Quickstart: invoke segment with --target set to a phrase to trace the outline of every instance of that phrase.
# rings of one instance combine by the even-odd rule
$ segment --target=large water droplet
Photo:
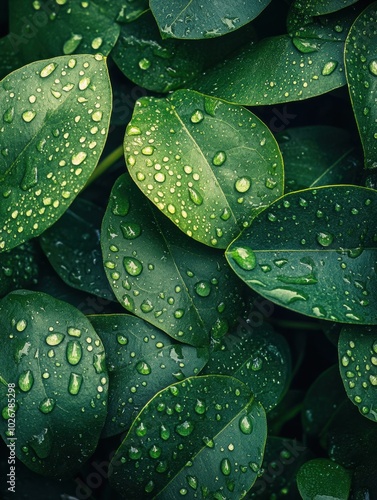
[[[139,374],[145,375],[149,375],[151,372],[151,368],[148,363],[147,363],[144,361],[139,361],[136,366],[136,369]]]
[[[195,287],[195,292],[201,297],[206,297],[210,295],[211,291],[211,285],[208,281],[204,281],[204,280],[196,283],[194,289]]]
[[[377,60],[372,60],[369,64],[369,70],[372,75],[377,76]]]
[[[47,414],[51,412],[54,409],[55,405],[55,400],[52,398],[48,398],[48,397],[41,401],[41,402],[39,406],[39,409],[42,413]]]
[[[66,352],[67,361],[72,365],[77,365],[80,361],[82,357],[82,349],[81,345],[79,341],[69,341],[67,345]]]
[[[184,437],[188,436],[192,433],[194,429],[194,425],[192,422],[188,421],[184,421],[176,426],[175,429],[178,434]]]
[[[204,402],[200,400],[197,400],[195,406],[195,412],[200,415],[204,414],[206,411],[206,406]]]
[[[120,225],[122,231],[123,237],[130,240],[133,239],[137,238],[141,233],[141,228],[139,224],[137,223],[130,223],[122,222]]]
[[[247,415],[246,415],[242,417],[241,418],[239,422],[239,426],[242,433],[247,434],[247,435],[252,433],[253,429],[253,424],[251,419],[252,418]]]
[[[203,113],[199,110],[197,110],[192,114],[190,119],[192,123],[197,124],[203,121],[204,117]]]
[[[319,44],[314,41],[315,40],[296,37],[295,36],[292,40],[292,41],[294,45],[300,52],[305,53],[310,53],[315,52],[319,50]]]
[[[131,447],[128,452],[130,459],[134,460],[138,460],[142,455],[142,451],[135,447]]]
[[[185,477],[187,478],[186,479],[188,484],[192,489],[196,490],[198,486],[198,480],[195,476],[189,475]]]
[[[229,460],[230,459],[225,458],[223,459],[222,460],[220,466],[221,472],[226,476],[230,475],[231,473],[231,464]]]
[[[251,179],[248,177],[240,177],[235,183],[235,188],[238,192],[243,193],[247,192],[250,189],[251,185]]]
[[[140,69],[145,70],[149,69],[149,68],[151,65],[151,61],[145,57],[141,59],[138,64],[140,68]]]
[[[80,152],[72,156],[71,161],[73,165],[77,166],[79,165],[86,159],[87,155],[88,154],[83,151],[80,151]]]
[[[46,343],[51,346],[56,346],[60,344],[63,340],[65,336],[64,334],[60,333],[51,333],[53,334],[49,334],[46,338]]]
[[[149,456],[154,459],[155,459],[159,458],[162,452],[161,448],[156,445],[154,445],[150,448],[149,452]]]
[[[101,46],[103,43],[103,39],[101,37],[97,37],[92,40],[91,45],[94,50],[98,50]]]
[[[34,381],[34,377],[31,371],[27,370],[27,371],[23,372],[19,375],[18,382],[19,387],[23,392],[27,392],[32,388]]]
[[[191,200],[194,204],[199,206],[202,205],[203,201],[203,198],[201,194],[196,190],[192,188],[188,188],[189,194]]]
[[[66,55],[72,54],[77,49],[81,42],[83,37],[79,34],[74,34],[64,43],[63,48],[63,53]]]
[[[68,390],[71,395],[76,395],[79,393],[83,380],[83,379],[82,375],[74,373],[71,373],[68,385]]]
[[[226,160],[226,153],[223,151],[218,151],[215,155],[212,160],[212,162],[215,166],[219,166],[223,165]]]
[[[227,333],[229,329],[229,325],[227,320],[218,318],[217,319],[211,328],[211,332],[210,332],[213,339],[219,339],[223,337]]]
[[[143,266],[141,262],[137,259],[132,257],[125,257],[123,261],[123,264],[125,269],[128,274],[132,276],[136,276],[140,275],[143,270]]]
[[[22,114],[22,118],[26,123],[30,123],[35,117],[36,116],[36,112],[31,110],[27,110]]]
[[[16,329],[18,332],[22,332],[26,329],[27,325],[27,321],[23,319],[21,320],[19,320],[16,324]]]
[[[165,440],[165,441],[169,439],[170,437],[170,431],[166,426],[162,424],[160,428],[160,435],[161,439]]]
[[[7,123],[11,123],[13,121],[14,117],[14,107],[10,107],[9,109],[4,112],[3,116],[3,120]]]
[[[54,63],[50,63],[47,65],[41,70],[40,75],[43,78],[45,78],[52,74],[55,70],[57,66],[58,65]]]
[[[336,61],[328,61],[324,66],[322,70],[322,74],[323,76],[327,76],[333,73],[336,68],[338,64]]]
[[[145,299],[140,306],[141,311],[145,313],[147,313],[151,312],[154,308],[153,304],[152,303],[149,299]]]
[[[250,247],[244,246],[246,247],[237,247],[232,250],[230,255],[237,265],[243,269],[249,271],[254,269],[256,265],[256,257],[254,252]]]
[[[333,242],[334,238],[332,234],[328,232],[323,231],[318,233],[316,238],[319,244],[324,247],[328,247]]]

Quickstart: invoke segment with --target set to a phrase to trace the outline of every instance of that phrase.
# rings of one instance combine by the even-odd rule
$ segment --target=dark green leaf
[[[358,0],[300,0],[296,0],[293,6],[300,10],[307,15],[314,16],[318,16],[328,14],[340,10],[349,6],[356,3]]]
[[[34,236],[38,236],[61,216],[85,184],[95,167],[105,143],[111,110],[111,89],[105,60],[102,56],[80,55],[73,57],[65,56],[49,60],[34,62],[12,73],[0,82],[0,107],[2,111],[3,126],[0,130],[0,195],[2,199],[0,206],[0,251],[12,248]]]
[[[225,104],[213,98],[207,98],[190,90],[180,90],[164,99],[146,97],[139,100],[131,122],[127,128],[124,144],[127,164],[132,177],[144,194],[185,233],[197,240],[210,246],[225,248],[230,242],[250,221],[252,214],[281,195],[283,188],[283,166],[280,151],[271,132],[257,117],[244,108]]]
[[[297,485],[303,500],[315,500],[321,498],[331,498],[339,500],[347,500],[349,496],[351,484],[351,473],[345,469],[340,465],[329,459],[322,458],[318,458],[309,461],[302,465],[297,475]]]
[[[0,391],[2,415],[0,426],[2,438],[9,444],[8,438],[12,438],[9,418],[16,418],[16,428],[14,433],[17,457],[33,470],[46,475],[59,476],[77,471],[84,461],[93,453],[106,417],[107,389],[108,383],[104,349],[101,341],[85,316],[73,307],[45,294],[21,290],[8,295],[0,301],[0,327],[2,347],[1,356]],[[12,412],[7,394],[11,394],[15,406]]]
[[[112,473],[110,480],[115,489],[124,495],[135,498],[141,495],[145,498],[156,497],[173,500],[187,494],[190,498],[194,498],[201,492],[204,497],[213,498],[242,498],[255,481],[262,462],[266,436],[266,421],[264,411],[260,404],[255,402],[247,387],[239,381],[231,377],[214,375],[203,377],[193,377],[169,387],[157,394],[145,407],[136,419],[122,444],[111,461]]]
[[[10,34],[0,39],[0,52],[1,56],[0,63],[0,79],[2,79],[8,74],[12,71],[22,66],[23,62],[20,53],[15,48],[12,43],[12,38]]]
[[[101,238],[105,270],[116,297],[126,309],[156,326],[178,340],[193,345],[208,345],[210,335],[216,338],[221,338],[233,324],[243,309],[244,305],[240,294],[242,290],[239,279],[235,279],[222,253],[205,247],[184,235],[150,204],[128,177],[124,174],[115,184],[103,222]]]
[[[148,0],[133,0],[125,4],[123,0],[121,3],[122,7],[118,15],[117,20],[120,23],[131,23],[137,19],[149,9],[149,4]],[[98,4],[103,1],[102,0],[98,0]]]
[[[273,408],[279,402],[287,388],[290,381],[291,361],[289,347],[284,337],[274,332],[271,326],[266,322],[260,326],[254,327],[249,323],[243,322],[243,327],[240,322],[236,329],[226,335],[212,353],[209,360],[202,373],[207,374],[215,374],[230,375],[240,380],[247,385],[267,412]],[[258,310],[253,312],[258,316]]]
[[[355,179],[355,174],[358,169],[358,161],[352,139],[348,132],[338,128],[327,126],[307,126],[309,127],[292,128],[285,132],[279,133],[276,137],[283,156],[285,172],[285,188],[286,192],[317,186],[352,183]]]
[[[10,251],[1,253],[0,256],[0,297],[1,297],[14,290],[19,288],[23,288],[33,283],[35,284],[37,280],[39,272],[39,267],[38,256],[35,245],[30,242],[19,246]]]
[[[92,1],[70,0],[58,0],[53,2],[49,0],[18,0],[10,3],[10,41],[16,53],[21,53],[24,63],[46,58],[76,53],[85,54],[94,54],[99,51],[106,56],[114,46],[119,35],[120,28],[113,20],[102,13],[100,8]]]
[[[340,336],[338,345],[339,363],[340,371],[345,390],[349,398],[359,409],[362,415],[374,421],[377,421],[377,334],[377,328],[373,327],[363,327],[347,326],[342,329]]]
[[[322,372],[309,388],[305,396],[302,409],[302,423],[305,433],[311,436],[319,436],[323,430],[333,416],[338,407],[346,398],[340,375],[338,366],[335,365]]]
[[[116,300],[108,281],[102,265],[102,256],[100,242],[100,228],[104,211],[92,203],[78,198],[59,220],[48,230],[44,232],[40,239],[41,246],[51,264],[64,282],[73,287],[110,300]]]
[[[346,41],[345,54],[346,74],[352,103],[362,142],[365,155],[365,169],[376,168],[377,143],[377,108],[376,104],[377,94],[377,39],[376,35],[377,15],[376,1],[368,7],[362,13],[356,20],[351,28]]]
[[[144,405],[158,392],[174,382],[199,373],[208,359],[208,348],[197,348],[173,342],[171,338],[143,320],[130,315],[92,315],[89,319],[102,340],[106,351],[106,358],[110,380],[108,417],[102,435],[106,437],[119,433],[129,428],[132,422]]]
[[[256,18],[270,2],[272,0],[230,0],[226,2],[219,2],[213,0],[181,0],[174,2],[167,2],[164,0],[150,0],[149,4],[153,14],[159,26],[161,33],[164,38],[175,38],[198,39],[216,37],[226,34],[242,26]]]
[[[346,323],[377,324],[377,281],[376,276],[377,234],[370,222],[376,217],[377,191],[355,186],[328,186],[291,193],[278,200],[257,216],[249,227],[227,249],[226,256],[234,271],[252,288],[273,302],[303,314],[323,319]]]

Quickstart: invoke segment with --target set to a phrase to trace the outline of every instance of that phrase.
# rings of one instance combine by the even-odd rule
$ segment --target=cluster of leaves
[[[159,498],[250,499],[275,498],[372,498],[377,495],[374,443],[377,438],[377,233],[375,227],[377,194],[377,3],[359,0],[230,0],[226,2],[141,0],[0,0],[0,7],[10,20],[1,20],[0,99],[0,431],[4,442],[0,459],[3,477],[16,462],[17,492],[23,498]],[[4,498],[13,496],[11,481],[1,490]]]

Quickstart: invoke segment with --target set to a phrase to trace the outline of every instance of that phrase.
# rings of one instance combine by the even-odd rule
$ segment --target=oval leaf
[[[352,103],[365,155],[365,169],[376,168],[377,145],[377,108],[376,104],[377,88],[377,40],[375,28],[377,21],[377,13],[376,2],[374,2],[362,12],[362,13],[356,20],[350,30],[346,41],[345,52],[345,56],[346,74]]]
[[[38,61],[12,73],[0,82],[0,107],[3,111],[3,125],[0,129],[0,195],[2,199],[0,206],[0,251],[12,248],[34,236],[38,236],[61,216],[87,181],[96,165],[105,143],[111,110],[111,89],[105,60],[102,56],[80,55],[73,57],[66,56],[44,61]]]
[[[266,437],[266,420],[264,411],[260,404],[255,402],[252,395],[244,384],[229,376],[192,377],[169,387],[157,394],[139,414],[122,444],[116,453],[110,465],[112,471],[110,481],[114,488],[127,497],[137,497],[150,498],[162,493],[164,499],[175,499],[186,494],[194,498],[196,491],[203,492],[203,497],[215,498],[220,496],[242,498],[255,481],[262,461]]]
[[[41,247],[55,270],[64,282],[74,288],[91,293],[109,300],[116,300],[108,281],[102,265],[102,256],[100,242],[100,230],[103,214],[103,210],[85,199],[77,199],[59,220],[48,230],[44,232],[40,238]]]
[[[267,323],[254,328],[249,322],[238,323],[237,329],[226,335],[216,347],[202,373],[207,374],[215,374],[230,375],[240,380],[247,385],[267,412],[277,405],[288,387],[291,369],[291,361],[289,347],[284,337],[276,333]],[[253,312],[258,316],[258,311]]]
[[[104,343],[110,381],[108,418],[101,436],[106,437],[122,432],[130,427],[134,419],[145,404],[159,391],[177,381],[199,373],[208,360],[208,348],[197,348],[173,342],[171,338],[143,320],[130,315],[93,315],[89,319]]]
[[[251,225],[227,249],[226,256],[234,271],[252,288],[273,302],[306,315],[344,323],[377,324],[377,281],[374,267],[377,259],[377,234],[370,223],[375,217],[377,201],[377,191],[355,186],[328,186],[291,193],[278,200],[256,217]]]
[[[153,14],[159,26],[163,38],[178,38],[197,39],[221,36],[241,27],[255,18],[267,7],[271,0],[231,0],[222,3],[214,0],[182,0],[173,3],[162,0],[150,0],[149,4]]]
[[[229,106],[215,99],[207,98],[190,90],[179,90],[163,100],[147,96],[139,100],[131,122],[127,128],[124,144],[126,160],[131,176],[147,197],[184,232],[193,238],[210,246],[225,248],[230,242],[251,219],[253,210],[265,206],[283,193],[283,166],[280,152],[276,142],[268,128],[254,115],[247,110],[236,106]]]
[[[2,417],[0,421],[1,434],[6,443],[12,436],[9,432],[7,423],[9,418],[7,391],[12,387],[15,400],[15,417],[17,424],[15,432],[16,456],[31,469],[42,474],[60,477],[78,470],[86,459],[93,453],[106,417],[107,389],[108,383],[104,349],[101,341],[85,316],[73,307],[42,293],[22,290],[8,295],[0,301],[0,327],[2,347],[1,353],[0,390]]]
[[[342,329],[340,336],[338,345],[339,363],[340,371],[345,390],[351,402],[357,406],[362,415],[374,421],[377,421],[377,397],[376,393],[377,379],[377,328],[373,327],[366,327],[362,328],[353,326],[347,326]]]
[[[114,186],[103,222],[101,238],[105,270],[111,286],[118,300],[126,309],[156,326],[178,340],[193,345],[208,345],[210,335],[218,339],[225,334],[243,309],[244,305],[241,295],[240,281],[234,278],[222,253],[208,248],[203,254],[203,246],[184,235],[151,205],[127,176],[123,174]]]

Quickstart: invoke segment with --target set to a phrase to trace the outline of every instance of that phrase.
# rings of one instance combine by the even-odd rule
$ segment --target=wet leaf
[[[251,324],[244,321],[239,323],[235,329],[225,336],[212,352],[209,360],[202,373],[207,374],[215,374],[230,375],[240,380],[247,385],[264,408],[268,412],[280,401],[290,382],[291,368],[291,359],[288,345],[284,337],[276,333],[271,326],[266,323],[254,328]],[[254,315],[259,319],[258,311],[254,311]]]
[[[255,218],[252,223],[227,249],[226,256],[232,268],[251,288],[270,300],[289,309],[310,316],[344,323],[375,324],[377,320],[376,308],[377,286],[376,274],[377,236],[369,221],[374,220],[377,200],[377,191],[355,186],[327,186],[288,194],[272,204]]]
[[[329,459],[323,458],[316,458],[303,464],[297,474],[297,485],[303,500],[314,500],[320,498],[335,498],[338,500],[348,500],[351,486],[351,473],[338,464]]]
[[[134,0],[130,1],[126,4],[122,1],[116,0],[117,4],[122,6],[119,12],[116,20],[121,24],[126,23],[130,23],[138,19],[144,13],[149,10],[149,4],[148,0]],[[98,0],[97,5],[102,4],[102,0]]]
[[[350,94],[352,104],[360,135],[364,151],[365,159],[365,169],[376,168],[377,142],[377,108],[376,104],[377,88],[377,13],[376,4],[374,1],[370,6],[366,8],[356,20],[350,30],[346,41],[345,54],[346,73]]]
[[[309,187],[352,183],[355,179],[355,175],[358,170],[358,159],[351,135],[346,130],[328,126],[310,126],[306,127],[291,128],[286,132],[279,133],[276,137],[283,156],[285,173],[285,192],[295,191]]]
[[[177,381],[199,373],[208,359],[208,348],[197,348],[177,343],[161,331],[143,320],[130,315],[102,315],[90,316],[89,319],[104,343],[109,374],[109,398],[108,417],[102,433],[103,437],[114,435],[128,429],[139,412],[157,392]]]
[[[39,272],[39,262],[37,249],[31,241],[27,243],[19,246],[10,251],[4,252],[0,254],[0,297],[1,297],[14,290],[25,287],[31,284],[36,284]]]
[[[57,56],[75,54],[94,54],[98,52],[107,56],[115,44],[119,35],[120,27],[108,15],[101,12],[101,8],[93,1],[69,0],[58,0],[53,2],[49,0],[19,0],[10,3],[10,40],[14,50],[22,55],[24,63]]]
[[[134,496],[142,494],[144,498],[156,497],[161,493],[165,499],[175,499],[187,494],[191,497],[200,492],[209,497],[230,496],[237,498],[242,498],[255,481],[262,462],[266,436],[266,421],[264,411],[260,404],[255,402],[247,387],[239,381],[231,377],[215,376],[192,377],[173,385],[158,393],[144,408],[134,422],[129,432],[111,462],[112,470],[110,481],[114,488],[123,495]]]
[[[345,8],[355,3],[359,0],[301,0],[296,0],[293,5],[293,6],[307,15],[314,16],[318,16],[328,14]]]
[[[344,387],[348,396],[352,403],[356,405],[362,415],[374,421],[377,421],[377,398],[376,394],[377,378],[377,329],[374,327],[365,327],[347,326],[342,329],[338,343],[339,367]]]
[[[210,246],[225,248],[236,235],[249,223],[254,212],[265,206],[282,194],[283,186],[283,166],[280,152],[276,142],[268,128],[254,115],[244,108],[229,105],[188,90],[180,90],[163,99],[148,97],[139,99],[131,121],[127,128],[124,144],[127,165],[133,179],[148,198],[187,235]]]
[[[0,385],[2,415],[0,422],[1,437],[8,443],[10,437],[9,417],[16,420],[15,441],[17,457],[35,472],[58,477],[77,471],[85,460],[93,453],[106,417],[107,389],[108,383],[104,349],[102,343],[91,325],[84,315],[71,306],[43,293],[20,290],[8,295],[0,301],[0,330],[2,339]],[[13,412],[9,412],[7,392],[11,391],[10,387],[15,390],[12,394],[14,406]]]
[[[207,249],[203,254],[203,246],[184,235],[149,203],[127,176],[123,174],[115,184],[103,222],[101,238],[105,271],[116,296],[125,309],[146,320],[176,339],[192,345],[208,345],[210,336],[218,339],[225,335],[245,306],[241,296],[242,291],[241,282],[233,276],[222,253],[214,249]]]
[[[54,225],[42,234],[40,241],[43,250],[55,270],[65,283],[74,288],[91,293],[109,300],[116,300],[110,287],[102,265],[102,255],[100,243],[100,229],[104,211],[92,203],[83,199],[76,199],[72,205]]]
[[[200,2],[197,0],[180,0],[179,2],[169,3],[163,0],[150,0],[149,4],[153,14],[158,24],[163,38],[174,38],[197,39],[218,37],[237,29],[251,21],[259,15],[267,6],[271,0],[260,0],[256,1],[238,0],[231,0],[225,3],[220,3],[214,0],[205,0]]]
[[[0,79],[2,79],[8,74],[12,71],[22,66],[23,63],[22,58],[18,51],[13,47],[11,35],[9,34],[4,37],[0,38],[0,51],[1,55],[0,64]]]
[[[0,242],[0,251],[10,249],[34,236],[38,236],[61,216],[85,184],[95,167],[105,143],[111,108],[111,90],[105,60],[102,56],[81,55],[73,57],[66,56],[49,60],[34,62],[12,73],[0,82],[0,103],[3,125],[0,131]]]

